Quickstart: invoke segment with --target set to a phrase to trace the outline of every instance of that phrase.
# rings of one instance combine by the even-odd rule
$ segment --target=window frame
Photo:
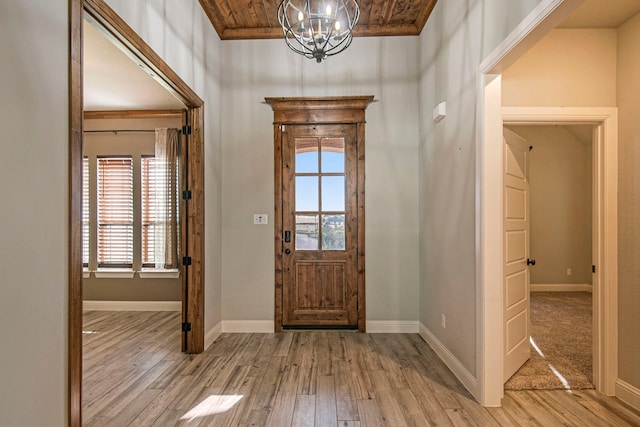
[[[155,155],[141,155],[140,158],[140,249],[139,247],[141,269],[156,269],[155,246],[155,226],[157,226],[156,209],[156,200],[155,192],[154,190],[153,201],[144,201],[150,197],[145,197],[145,161],[152,159],[153,168],[151,172],[154,176],[153,183],[157,186],[155,178]],[[153,225],[152,232],[153,237],[150,241],[154,244],[149,246],[149,237],[145,245],[145,226]],[[145,220],[145,206],[147,206],[150,212],[146,214],[152,213],[154,220]],[[145,259],[145,251],[153,251],[153,260]]]

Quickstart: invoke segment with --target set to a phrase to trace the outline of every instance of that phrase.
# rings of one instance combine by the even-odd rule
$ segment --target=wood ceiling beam
[[[388,25],[381,24],[377,25],[356,26],[353,33],[355,37],[367,37],[390,36],[412,36],[420,34],[420,29],[413,24],[408,24]]]
[[[276,39],[284,37],[281,27],[269,27],[267,28],[228,28],[222,33],[221,38],[223,40],[235,40],[268,39]]]
[[[420,34],[420,30],[413,24],[401,24],[397,25],[369,25],[365,26],[357,25],[354,31],[354,37],[360,37],[393,36],[414,36]],[[283,33],[280,27],[275,28],[272,27],[268,28],[228,28],[222,33],[221,40],[239,40],[272,39],[279,39],[283,37]]]

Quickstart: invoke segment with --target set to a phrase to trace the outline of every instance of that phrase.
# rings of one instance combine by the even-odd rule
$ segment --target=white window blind
[[[97,214],[98,225],[97,234],[97,255],[99,267],[132,267],[133,261],[133,163],[130,157],[125,158],[109,157],[107,158],[98,158],[98,169],[97,174],[98,192],[97,199],[98,203]]]
[[[156,166],[156,159],[153,157],[141,157],[141,206],[142,254],[142,263],[143,267],[154,267],[156,262],[155,251],[156,244],[155,239],[156,234],[155,229],[158,220],[157,207],[157,189]]]
[[[88,266],[89,258],[89,159],[84,156],[82,166],[83,177],[82,190],[82,241],[83,249],[82,254],[84,266]]]

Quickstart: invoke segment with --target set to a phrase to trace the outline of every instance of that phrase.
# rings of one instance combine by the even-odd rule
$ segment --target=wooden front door
[[[283,230],[283,327],[337,327],[358,328],[358,305],[357,266],[358,254],[357,151],[356,124],[321,124],[317,125],[287,125],[282,132],[283,178],[282,194]]]
[[[365,193],[364,189],[365,133],[365,109],[373,100],[373,96],[264,98],[274,111],[274,141],[275,215],[274,219],[275,253],[275,297],[274,328],[276,332],[288,328],[348,328],[366,332],[365,293]]]

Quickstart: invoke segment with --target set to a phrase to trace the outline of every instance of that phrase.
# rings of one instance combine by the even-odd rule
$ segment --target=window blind
[[[123,158],[110,157],[97,159],[98,163],[97,179],[98,183],[97,210],[98,225],[97,230],[97,255],[99,267],[132,267],[133,261],[133,163],[130,157]]]
[[[158,220],[157,207],[157,189],[156,166],[156,161],[155,157],[141,157],[141,206],[142,254],[142,263],[143,267],[154,267],[156,262],[155,251],[155,238],[156,234],[155,229]]]
[[[82,184],[82,243],[83,247],[82,252],[83,266],[88,266],[89,258],[89,159],[84,156],[82,164],[83,181]]]

